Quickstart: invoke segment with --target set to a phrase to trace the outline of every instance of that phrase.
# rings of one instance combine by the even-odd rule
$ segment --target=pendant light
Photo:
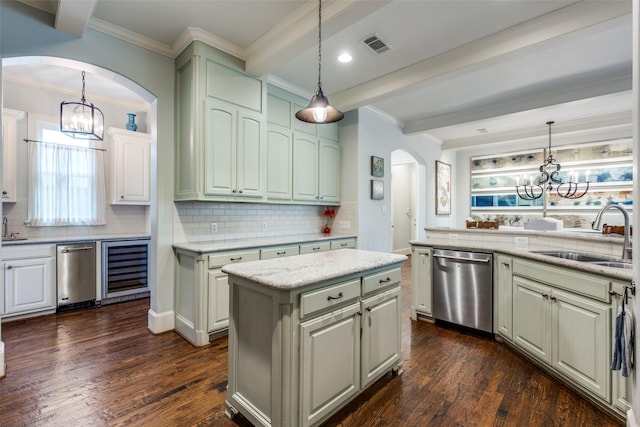
[[[96,107],[91,103],[87,103],[85,97],[85,73],[83,70],[82,75],[82,96],[80,102],[73,102],[63,101],[60,105],[60,131],[65,134],[75,139],[98,140],[103,140],[104,130],[104,116],[100,109]]]
[[[544,164],[539,167],[540,174],[537,178],[531,179],[525,179],[524,185],[517,184],[516,189],[518,196],[524,200],[534,200],[540,198],[546,190],[548,192],[555,190],[558,196],[569,199],[576,199],[585,195],[589,188],[589,175],[587,172],[586,181],[581,189],[577,174],[575,176],[575,182],[562,180],[559,174],[562,167],[553,156],[551,149],[551,125],[555,123],[551,121],[546,123],[549,129],[549,139],[547,157]]]
[[[329,101],[322,91],[321,78],[321,20],[321,0],[317,0],[319,4],[318,13],[318,89],[316,93],[312,98],[308,106],[295,114],[296,118],[305,122],[320,124],[331,123],[339,121],[344,117],[344,114],[329,105]]]

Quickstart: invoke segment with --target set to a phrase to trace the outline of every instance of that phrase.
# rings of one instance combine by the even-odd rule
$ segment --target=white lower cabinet
[[[208,270],[208,306],[207,329],[209,333],[228,328],[229,309],[228,304],[229,297],[228,280],[228,276],[219,269]]]
[[[4,279],[4,316],[18,315],[45,310],[52,310],[56,308],[55,268],[55,245],[25,245],[20,247],[4,249],[5,262],[3,263]]]
[[[514,318],[513,329],[514,343],[538,359],[545,362],[557,372],[589,392],[610,403],[610,374],[609,370],[611,333],[610,329],[611,321],[609,304],[568,292],[519,276],[513,276],[513,314]]]
[[[414,321],[419,316],[432,317],[432,249],[428,247],[420,247],[412,246],[412,296],[411,317]]]
[[[355,303],[341,310],[301,323],[300,327],[301,333],[300,358],[301,374],[301,406],[303,425],[310,425],[315,424],[356,395],[360,389],[360,303]]]
[[[497,262],[496,266],[495,285],[497,289],[495,302],[497,309],[496,317],[497,319],[497,325],[496,330],[502,337],[511,340],[513,337],[512,333],[513,327],[513,308],[512,310],[513,298],[512,267],[513,258],[499,254],[496,258]]]

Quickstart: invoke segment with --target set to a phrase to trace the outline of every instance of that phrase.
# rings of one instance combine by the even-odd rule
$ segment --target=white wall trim
[[[627,424],[626,422],[627,427],[638,427],[638,425],[635,419],[633,408],[632,408],[627,411]]]
[[[170,331],[175,329],[175,319],[173,311],[168,311],[161,313],[157,313],[153,310],[151,308],[148,312],[148,329],[154,334],[159,334],[165,332]]]

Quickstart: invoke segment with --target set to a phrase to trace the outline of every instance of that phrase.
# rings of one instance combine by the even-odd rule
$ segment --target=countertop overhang
[[[399,264],[408,259],[405,255],[394,254],[354,249],[341,249],[335,250],[267,260],[245,262],[240,264],[227,264],[221,270],[230,275],[249,280],[255,283],[274,289],[293,289],[324,282],[375,269]]]

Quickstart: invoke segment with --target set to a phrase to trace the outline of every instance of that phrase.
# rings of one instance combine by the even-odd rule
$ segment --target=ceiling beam
[[[56,29],[72,35],[79,38],[82,38],[97,4],[97,0],[59,0],[54,25]]]
[[[577,3],[548,14],[424,60],[399,70],[331,95],[332,105],[343,112],[377,102],[393,94],[407,92],[414,88],[451,73],[460,73],[484,63],[498,61],[506,55],[512,55],[516,52],[569,34],[631,13],[631,2],[594,2],[589,1]]]

